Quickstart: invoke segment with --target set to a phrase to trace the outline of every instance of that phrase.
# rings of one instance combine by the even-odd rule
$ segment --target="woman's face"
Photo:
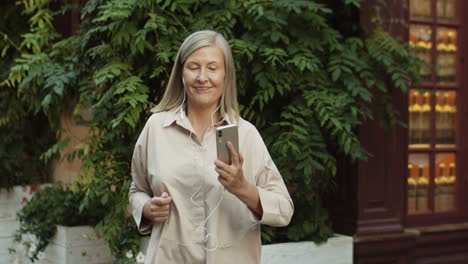
[[[215,45],[211,45],[197,50],[188,57],[183,66],[182,74],[188,99],[188,103],[190,107],[210,109],[211,108],[216,108],[218,104],[224,88],[225,71],[224,56],[221,50]]]

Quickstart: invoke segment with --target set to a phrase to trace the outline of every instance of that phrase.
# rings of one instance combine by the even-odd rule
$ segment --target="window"
[[[409,93],[408,160],[407,219],[409,225],[415,225],[436,224],[441,219],[453,221],[460,217],[459,185],[460,179],[457,172],[457,164],[460,160],[459,149],[459,128],[457,110],[459,103],[458,93],[460,82],[457,74],[459,61],[458,56],[460,45],[458,38],[460,26],[456,10],[462,0],[410,0],[409,44],[414,47],[416,55],[432,66],[421,69],[423,80],[423,89],[411,89]]]

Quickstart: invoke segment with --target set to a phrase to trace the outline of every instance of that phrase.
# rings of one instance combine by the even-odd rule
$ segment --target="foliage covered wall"
[[[373,117],[368,107],[372,104],[383,104],[382,118],[395,124],[397,120],[387,96],[373,97],[377,91],[388,96],[391,89],[407,90],[409,83],[417,79],[417,59],[409,54],[408,50],[379,27],[365,38],[361,37],[359,22],[360,0],[329,1],[287,0],[94,0],[80,1],[80,5],[62,4],[62,10],[51,9],[52,0],[18,1],[24,19],[29,19],[29,30],[19,38],[14,32],[7,33],[9,42],[2,42],[2,48],[15,45],[19,49],[9,48],[3,56],[15,58],[12,67],[1,71],[1,106],[12,99],[27,112],[44,113],[53,128],[62,112],[71,111],[77,115],[83,109],[92,109],[93,119],[88,123],[92,131],[84,142],[78,146],[76,154],[85,162],[78,180],[72,187],[76,192],[79,188],[86,193],[79,207],[83,211],[97,202],[109,208],[96,228],[111,244],[114,253],[123,259],[126,248],[136,250],[138,238],[133,221],[126,212],[128,190],[130,183],[130,163],[134,142],[150,114],[149,110],[161,98],[178,48],[185,37],[196,30],[211,29],[222,33],[232,46],[237,72],[241,115],[259,128],[275,161],[292,193],[296,208],[296,213],[289,227],[282,229],[265,228],[263,234],[265,242],[292,240],[306,240],[323,241],[333,233],[326,209],[321,206],[320,197],[325,193],[333,192],[335,185],[336,155],[345,155],[351,160],[365,160],[369,154],[361,146],[355,131],[362,122]],[[74,35],[65,37],[58,34],[54,25],[54,16],[71,9],[79,10],[82,22]],[[1,113],[2,128],[16,121],[8,111]],[[42,155],[47,160],[56,154],[63,143],[58,142]]]
[[[42,153],[48,149],[53,142],[54,136],[49,136],[51,131],[46,117],[42,112],[32,111],[27,103],[21,103],[16,88],[0,85],[0,138],[0,188],[9,188],[15,185],[37,183],[46,180],[49,172],[47,162],[38,160]],[[12,66],[15,58],[19,56],[21,50],[22,34],[28,33],[28,25],[24,18],[19,15],[22,10],[14,1],[6,1],[0,5],[0,15],[2,18],[2,23],[0,23],[0,82],[8,78],[9,74],[9,70]]]

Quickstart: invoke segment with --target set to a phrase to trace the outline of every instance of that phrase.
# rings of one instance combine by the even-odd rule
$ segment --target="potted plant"
[[[94,206],[89,210],[84,211],[80,211],[79,205],[85,194],[83,190],[73,191],[61,184],[56,184],[38,191],[24,206],[17,215],[21,225],[15,234],[15,247],[9,250],[16,252],[17,260],[28,259],[32,262],[46,258],[53,263],[90,263],[94,261],[101,263],[108,260],[109,264],[112,260],[109,249],[104,241],[97,238],[92,227],[101,219],[104,214],[106,209],[100,205]],[[65,259],[55,259],[59,256],[65,257]],[[96,256],[101,258],[97,260],[91,258]],[[61,250],[65,252],[57,252]],[[49,257],[47,252],[50,252]]]

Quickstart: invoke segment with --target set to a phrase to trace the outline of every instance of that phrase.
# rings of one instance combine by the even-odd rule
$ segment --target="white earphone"
[[[181,104],[181,110],[183,114],[181,117],[182,120],[184,120],[185,112],[184,108],[184,104],[186,99],[185,82],[184,78],[182,76],[183,90],[183,100]]]
[[[210,252],[215,251],[218,247],[219,241],[217,237],[213,234],[208,232],[206,225],[208,220],[214,213],[219,207],[223,199],[225,188],[221,187],[220,197],[215,207],[208,215],[200,225],[197,229],[198,230],[203,232],[205,237],[202,246],[205,250]],[[185,114],[184,104],[186,99],[185,82],[184,78],[182,76],[183,90],[184,96],[181,105],[181,109],[182,113],[181,119],[184,120]],[[190,200],[196,207],[202,208],[202,206],[197,203],[194,199],[194,197],[197,193],[201,191],[201,186],[191,195]],[[207,243],[209,238],[213,239],[215,242],[215,247],[208,247],[204,245]],[[211,118],[212,126],[214,126],[213,117],[215,113],[219,110],[220,106],[219,104],[215,111],[212,113]],[[195,148],[199,147],[193,142],[192,135],[191,131],[189,137],[192,144]]]

